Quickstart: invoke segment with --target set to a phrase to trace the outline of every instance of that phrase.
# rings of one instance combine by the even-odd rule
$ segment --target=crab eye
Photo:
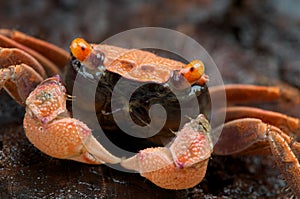
[[[192,84],[198,81],[204,73],[205,68],[203,62],[199,60],[193,60],[183,68],[180,72],[185,78],[188,82]]]
[[[74,57],[78,59],[78,60],[82,62],[83,61],[90,55],[92,48],[91,50],[91,46],[83,39],[81,38],[77,38],[73,40],[70,46],[71,53],[72,53]]]

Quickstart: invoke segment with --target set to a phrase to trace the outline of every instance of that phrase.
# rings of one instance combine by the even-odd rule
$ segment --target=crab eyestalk
[[[80,66],[82,65],[85,67],[83,67],[81,72],[83,75],[88,77],[92,79],[95,79],[97,75],[96,74],[98,70],[98,73],[100,69],[100,72],[103,68],[105,58],[105,54],[100,50],[94,48],[91,44],[87,43],[84,39],[80,38],[75,38],[72,42],[70,46],[70,50],[72,54],[73,58],[81,63]],[[79,67],[75,70],[80,71],[80,67]]]
[[[205,68],[203,62],[199,60],[194,60],[187,64],[181,71],[180,69],[180,74],[182,74],[187,81],[191,84],[193,84],[197,82],[204,74]]]
[[[175,88],[179,90],[182,90],[187,88],[194,84],[198,84],[198,85],[202,86],[209,81],[209,76],[205,74],[205,67],[203,62],[199,60],[193,60],[188,64],[184,66],[181,70],[173,71],[173,73],[171,76],[170,82],[173,86]]]
[[[72,55],[80,61],[83,62],[91,53],[92,49],[90,45],[84,39],[80,38],[77,38],[73,40],[70,46],[70,48]]]

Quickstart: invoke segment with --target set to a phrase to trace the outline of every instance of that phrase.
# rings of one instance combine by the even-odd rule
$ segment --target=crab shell
[[[150,52],[140,50],[136,49],[127,49],[119,47],[102,44],[89,44],[84,40],[80,38],[76,38],[72,43],[70,48],[73,55],[80,61],[86,66],[84,67],[94,70],[102,66],[107,70],[111,72],[116,73],[123,77],[136,81],[143,82],[149,82],[164,83],[168,81],[173,71],[182,69],[186,65],[181,62],[160,57]]]
[[[73,59],[66,73],[67,90],[72,94],[73,88],[74,80],[78,81],[82,95],[76,98],[76,106],[81,109],[89,109],[88,107],[95,106],[98,120],[102,129],[106,130],[106,133],[109,138],[116,140],[116,144],[124,148],[128,148],[128,141],[124,142],[123,140],[128,139],[137,147],[134,151],[153,145],[153,143],[160,145],[169,142],[174,136],[173,131],[177,131],[179,127],[181,118],[181,114],[183,107],[187,108],[186,112],[192,113],[196,107],[190,106],[191,99],[197,98],[201,113],[208,114],[210,107],[210,100],[208,90],[206,85],[201,86],[197,84],[190,85],[178,72],[188,65],[181,62],[160,57],[150,52],[134,49],[126,49],[113,46],[98,44],[90,44],[91,49],[91,53],[84,59],[77,55]],[[116,110],[111,110],[112,91],[121,78],[123,82],[119,89],[120,93],[115,101],[118,101],[119,107],[127,107],[130,112],[130,118],[124,114],[124,123],[128,123],[132,119],[138,126],[144,126],[150,123],[149,110],[153,104],[159,104],[163,106],[167,114],[166,123],[159,133],[154,136],[149,138],[150,143],[146,142],[142,139],[135,138],[122,134],[114,119],[113,114]],[[89,90],[87,84],[91,82],[98,83],[96,94]],[[130,99],[129,106],[124,102],[128,101],[125,97],[130,90],[135,90]],[[95,97],[96,105],[89,105],[90,97]],[[196,112],[187,116],[195,118],[200,112]],[[190,121],[186,116],[184,123]],[[133,126],[131,132],[136,131]],[[155,118],[158,120],[165,118]],[[172,91],[176,90],[176,94]],[[122,114],[119,110],[118,114]]]

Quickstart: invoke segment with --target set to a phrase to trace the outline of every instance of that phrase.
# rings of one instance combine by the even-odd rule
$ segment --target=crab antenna
[[[72,42],[70,46],[70,49],[73,56],[77,59],[82,62],[83,61],[89,56],[92,50],[91,46],[82,38],[75,38]]]

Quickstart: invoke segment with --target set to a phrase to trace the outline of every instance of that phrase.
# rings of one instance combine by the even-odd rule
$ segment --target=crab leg
[[[9,66],[14,65],[25,64],[31,67],[44,78],[46,77],[46,73],[44,69],[40,63],[35,59],[27,53],[23,51],[16,48],[1,48],[0,46],[0,68],[8,67]]]
[[[26,105],[24,103],[30,92],[42,81],[46,74],[43,68],[33,57],[26,53],[18,49],[9,49],[0,47],[0,90],[3,86],[7,92],[19,103],[22,105]]]
[[[39,149],[50,156],[63,159],[68,159],[91,164],[114,163],[113,164],[120,162],[120,158],[116,157],[111,154],[93,137],[91,129],[88,128],[86,124],[76,119],[70,117],[66,107],[66,92],[65,88],[62,84],[59,76],[55,76],[45,80],[32,92],[30,94],[26,101],[26,112],[24,120],[24,127],[26,135],[31,142],[33,144]]]
[[[0,89],[4,86],[5,89],[9,94],[12,97],[21,105],[25,105],[24,103],[26,99],[30,93],[43,79],[37,72],[27,65],[26,64],[22,64],[20,65],[10,66],[7,68],[0,69]]]
[[[208,160],[212,151],[212,146],[208,132],[210,131],[209,123],[201,114],[194,120],[192,120],[188,123],[178,132],[176,137],[169,147],[164,147],[150,148],[142,150],[136,155],[130,158],[121,161],[122,166],[128,169],[137,171],[144,177],[151,181],[155,184],[163,188],[170,189],[184,189],[192,187],[199,183],[203,178],[205,174]]]
[[[292,147],[294,150],[295,154],[299,159],[300,155],[300,143],[298,142],[292,142]]]
[[[210,89],[210,93],[218,97],[218,93],[224,90],[225,89],[227,101],[228,104],[232,104],[241,103],[246,104],[251,103],[270,102],[278,100],[290,101],[296,104],[300,104],[300,95],[299,91],[292,90],[289,88],[285,88],[266,86],[247,85],[239,84],[234,84],[230,85],[226,85],[223,87],[219,86],[213,87]]]
[[[280,169],[285,179],[292,190],[295,196],[300,197],[300,167],[299,162],[293,151],[299,152],[299,143],[292,140],[289,136],[285,134],[278,128],[267,124],[258,119],[248,118],[244,118],[231,121],[225,124],[223,128],[222,133],[218,141],[214,147],[214,154],[221,155],[242,154],[249,153],[253,153],[257,154],[265,150],[271,150],[272,154],[274,155],[276,164]]]
[[[275,158],[276,163],[288,184],[288,185],[291,189],[296,197],[299,198],[300,196],[300,165],[298,160],[294,153],[295,150],[299,151],[299,148],[295,149],[296,145],[293,145],[291,140],[288,140],[284,139],[283,132],[279,129],[275,127],[271,127],[270,129],[269,136],[270,136],[269,141],[271,150]]]
[[[66,51],[52,44],[25,34],[16,30],[0,29],[0,34],[10,38],[15,41],[24,45],[32,49],[33,49],[54,62],[55,65],[59,67],[64,67],[67,62],[68,62],[70,58],[70,54]]]
[[[235,107],[227,107],[227,108],[220,111],[221,112],[225,112],[226,114],[226,118],[225,122],[241,118],[255,118],[263,120],[264,122],[280,128],[285,132],[287,133],[296,135],[300,137],[300,122],[298,118],[291,117],[280,113],[266,110],[258,108],[248,107],[237,106]]]
[[[0,34],[0,46],[6,48],[17,48],[22,50],[26,52],[35,58],[44,66],[46,71],[48,75],[52,75],[57,74],[60,72],[58,68],[57,68],[55,64],[45,57],[37,52],[23,45],[18,43],[15,41],[4,36]]]

